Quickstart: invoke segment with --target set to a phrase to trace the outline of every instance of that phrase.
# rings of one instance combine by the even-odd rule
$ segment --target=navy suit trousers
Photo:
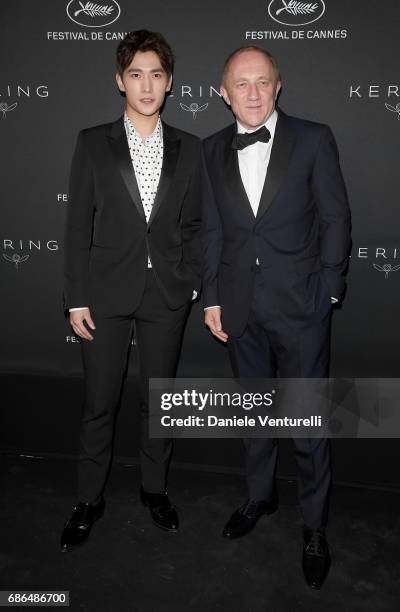
[[[331,306],[326,301],[318,306],[314,312],[295,319],[288,316],[282,311],[264,281],[261,269],[257,268],[254,279],[252,303],[248,321],[244,333],[239,337],[229,337],[228,345],[232,369],[236,377],[274,378],[278,373],[282,378],[324,378],[328,376],[330,345]],[[328,439],[293,438],[298,474],[298,499],[305,524],[312,528],[324,528],[327,522],[331,476],[330,443]],[[270,438],[255,438],[244,440],[246,451],[246,472],[250,499],[257,501],[270,498],[274,493],[278,448],[277,440]]]

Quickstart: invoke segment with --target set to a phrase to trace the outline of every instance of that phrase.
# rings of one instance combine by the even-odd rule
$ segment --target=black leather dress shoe
[[[149,493],[144,490],[143,486],[140,487],[140,497],[144,506],[149,507],[153,521],[157,527],[172,532],[176,532],[179,527],[179,518],[176,509],[172,506],[168,497],[167,493]]]
[[[74,508],[70,519],[65,523],[61,538],[61,551],[66,552],[84,543],[88,538],[92,527],[95,521],[99,519],[103,515],[105,507],[105,502],[103,496],[98,503],[94,505],[87,503],[79,502]]]
[[[223,530],[223,536],[230,539],[238,538],[245,535],[253,529],[260,517],[266,514],[268,515],[274,513],[278,507],[278,499],[276,494],[270,499],[257,502],[249,500],[242,506],[233,513]]]
[[[324,531],[320,529],[311,529],[304,526],[303,534],[304,538],[304,542],[302,563],[305,579],[308,585],[313,589],[320,589],[324,581],[328,574],[331,563],[329,548]]]

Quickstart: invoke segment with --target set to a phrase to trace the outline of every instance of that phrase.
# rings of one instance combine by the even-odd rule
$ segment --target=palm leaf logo
[[[276,11],[276,16],[283,12],[287,12],[293,15],[306,14],[310,14],[315,12],[318,8],[318,4],[314,3],[307,3],[291,0],[289,2],[285,2],[285,0],[282,0],[284,6]]]
[[[91,2],[87,2],[84,6],[82,2],[78,2],[81,7],[82,8],[74,12],[74,17],[83,12],[86,15],[92,17],[103,16],[110,15],[115,8],[112,6],[95,4]]]

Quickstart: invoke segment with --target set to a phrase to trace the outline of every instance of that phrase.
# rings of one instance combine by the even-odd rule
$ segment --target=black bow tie
[[[257,142],[261,142],[268,143],[271,137],[269,130],[264,126],[255,131],[250,133],[236,133],[233,139],[232,144],[233,149],[241,150],[248,146],[253,144]]]

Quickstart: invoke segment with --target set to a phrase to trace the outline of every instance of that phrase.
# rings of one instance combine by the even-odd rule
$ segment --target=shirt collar
[[[271,135],[271,140],[272,140],[277,122],[278,114],[275,108],[273,112],[263,124],[251,130],[246,129],[238,120],[236,120],[238,133],[252,132],[264,126],[270,131]]]
[[[143,139],[139,133],[135,128],[132,122],[129,118],[126,112],[124,114],[124,123],[127,135],[133,137],[133,139],[138,141],[141,143],[148,143],[152,141],[161,139],[162,135],[162,125],[160,115],[158,119],[156,126],[154,130],[150,135]]]

